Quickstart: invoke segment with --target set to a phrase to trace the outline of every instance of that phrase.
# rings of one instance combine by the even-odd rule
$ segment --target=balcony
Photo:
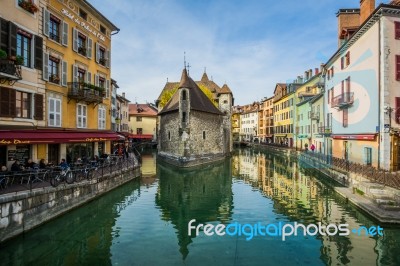
[[[354,92],[348,92],[339,95],[333,98],[331,102],[331,107],[333,108],[337,108],[342,109],[347,108],[353,104],[354,102]]]
[[[7,82],[11,85],[13,85],[17,80],[21,80],[22,79],[21,72],[21,66],[16,64],[16,61],[7,59],[0,59],[0,83],[5,84],[3,83]]]
[[[320,113],[318,112],[311,112],[310,116],[311,120],[319,120],[320,118]]]
[[[93,103],[96,105],[103,102],[104,90],[104,89],[91,84],[80,82],[69,82],[68,85],[68,98],[70,99],[74,99],[78,102],[85,102],[89,104]]]
[[[318,127],[318,134],[321,134],[327,136],[331,135],[332,131],[331,127]]]

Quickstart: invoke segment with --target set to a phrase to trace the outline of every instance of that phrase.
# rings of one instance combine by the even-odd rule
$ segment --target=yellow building
[[[129,126],[131,130],[132,134],[132,138],[137,141],[148,140],[156,140],[156,135],[157,113],[157,109],[153,106],[149,104],[139,104],[129,104]]]
[[[23,79],[22,84],[32,84],[32,76],[36,75],[35,87],[40,88],[35,91],[28,90],[26,95],[22,93],[23,101],[27,100],[33,105],[29,108],[35,112],[25,119],[34,126],[29,127],[21,124],[18,130],[1,135],[5,142],[22,142],[28,146],[25,150],[24,159],[31,158],[36,161],[43,158],[56,163],[62,158],[66,158],[69,163],[78,158],[88,158],[111,151],[111,141],[119,138],[117,134],[111,132],[111,99],[110,53],[111,47],[111,34],[120,30],[85,0],[75,1],[65,1],[49,0],[47,1],[34,1],[34,8],[30,5],[18,5],[13,0],[8,9],[15,12],[4,11],[4,17],[10,14],[12,19],[16,19],[16,33],[21,36],[17,38],[16,47],[21,47],[25,60],[23,68],[38,69],[38,73],[31,71]],[[7,152],[13,154],[23,153],[17,149],[13,151],[14,147],[9,147]],[[28,15],[15,15],[22,13],[28,11]],[[21,7],[28,9],[20,11]],[[34,120],[41,120],[35,124]]]
[[[240,115],[242,111],[242,107],[240,106],[234,106],[232,112],[232,129],[233,141],[239,141],[240,137],[240,125],[241,121],[240,120]]]
[[[294,93],[299,84],[290,84],[278,83],[275,88],[273,101],[274,105],[274,141],[275,143],[284,145],[289,147],[293,147],[294,143],[294,131],[293,127],[294,119],[294,112],[293,108],[294,100]]]

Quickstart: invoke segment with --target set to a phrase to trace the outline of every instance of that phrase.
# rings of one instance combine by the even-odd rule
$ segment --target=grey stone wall
[[[208,113],[200,112],[192,110],[190,114],[190,121],[189,148],[190,154],[216,154],[224,152],[224,144],[222,134],[223,134],[222,125],[222,116],[217,115]],[[206,137],[207,138],[203,139],[203,131],[207,132],[206,133]]]

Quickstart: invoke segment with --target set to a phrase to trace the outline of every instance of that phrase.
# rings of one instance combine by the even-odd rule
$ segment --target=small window
[[[348,109],[344,109],[343,112],[343,126],[344,128],[348,127]]]
[[[79,9],[79,16],[84,19],[87,20],[87,13],[81,9]]]
[[[186,112],[182,112],[182,123],[186,123]]]
[[[364,148],[365,158],[364,156],[365,163],[366,165],[371,166],[372,164],[372,148],[368,147],[366,147]]]
[[[400,39],[400,22],[396,21],[395,23],[394,21],[395,31],[395,39]]]
[[[186,100],[187,99],[187,95],[185,90],[183,90],[182,93],[182,100]]]
[[[104,34],[106,34],[106,28],[104,26],[100,25],[100,32]]]
[[[171,138],[171,134],[169,130],[168,132],[168,139],[170,142]]]
[[[202,135],[204,141],[206,138],[206,131],[203,131],[203,137]]]
[[[136,116],[136,121],[139,121],[137,122],[142,121],[142,117],[138,116],[137,118]]]
[[[229,102],[226,100],[224,100],[223,103],[226,104]]]

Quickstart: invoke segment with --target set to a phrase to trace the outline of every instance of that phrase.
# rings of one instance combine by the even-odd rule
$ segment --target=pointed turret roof
[[[227,84],[224,84],[221,89],[219,93],[222,94],[232,94],[231,90],[230,89]]]
[[[208,82],[209,80],[208,76],[207,76],[206,72],[204,72],[201,79],[201,82]]]
[[[190,109],[193,110],[205,112],[219,115],[223,115],[222,113],[211,101],[202,91],[199,87],[187,74],[186,68],[182,73],[181,81],[180,82],[179,89],[183,88],[189,89],[190,105]],[[165,106],[158,114],[162,114],[179,110],[179,90],[172,96],[170,100]]]

